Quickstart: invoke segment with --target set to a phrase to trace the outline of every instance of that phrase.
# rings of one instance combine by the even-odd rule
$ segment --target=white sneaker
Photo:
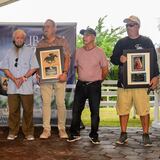
[[[44,129],[42,134],[40,136],[41,139],[47,139],[51,136],[51,132],[48,130]]]
[[[13,140],[18,137],[17,136],[17,135],[10,134],[7,136],[7,140]]]
[[[29,135],[25,137],[28,141],[33,141],[35,139],[33,135]]]

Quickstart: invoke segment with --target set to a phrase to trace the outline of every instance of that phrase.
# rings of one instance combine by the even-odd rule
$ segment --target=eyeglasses
[[[17,59],[16,57],[14,66],[17,67],[18,65],[18,57]]]
[[[139,24],[135,23],[132,23],[134,24],[126,24],[126,27],[133,27]]]

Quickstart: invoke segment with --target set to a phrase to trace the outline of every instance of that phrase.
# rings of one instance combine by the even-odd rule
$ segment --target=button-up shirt
[[[21,48],[19,50],[18,54],[16,53],[15,48],[14,46],[6,52],[6,55],[2,61],[0,65],[0,68],[3,69],[7,69],[11,72],[14,77],[18,78],[23,76],[31,69],[39,68],[39,65],[33,49],[29,47],[24,46]],[[27,81],[23,82],[23,84],[19,87],[21,88],[17,88],[14,82],[10,79],[9,78],[8,84],[8,88],[7,93],[10,94],[22,94],[26,95],[29,94],[33,94],[33,78],[32,76],[28,78]]]

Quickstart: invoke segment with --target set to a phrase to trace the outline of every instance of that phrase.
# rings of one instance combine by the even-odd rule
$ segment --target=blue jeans
[[[70,130],[70,134],[74,136],[75,135],[80,135],[80,130],[81,114],[85,106],[85,103],[88,98],[91,115],[91,131],[89,135],[90,137],[94,137],[96,138],[98,137],[98,133],[97,133],[99,125],[99,119],[100,121],[99,114],[99,108],[101,96],[101,81],[89,82],[85,82],[78,80],[77,84],[76,85],[74,100],[73,104],[72,113],[72,120]]]

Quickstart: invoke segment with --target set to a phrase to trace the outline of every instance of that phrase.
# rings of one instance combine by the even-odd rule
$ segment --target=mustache
[[[24,45],[24,41],[21,45],[17,45],[15,41],[13,41],[13,45],[14,44],[16,48],[22,48]]]

